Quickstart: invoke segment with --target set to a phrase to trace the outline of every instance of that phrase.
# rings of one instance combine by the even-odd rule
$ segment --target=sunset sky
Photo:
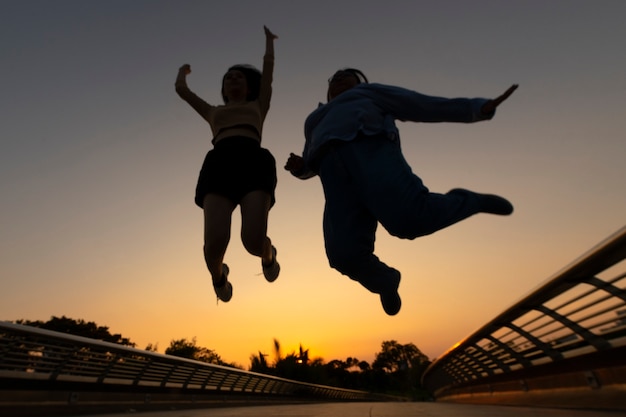
[[[413,343],[433,360],[626,223],[626,25],[624,0],[424,1],[315,1],[55,0],[1,0],[0,5],[0,215],[0,320],[44,320],[56,315],[93,321],[129,338],[141,348],[154,343],[162,353],[173,339],[196,338],[198,345],[215,350],[225,361],[248,367],[250,354],[272,354],[273,339],[280,340],[285,355],[298,350],[299,345],[327,361],[351,356],[371,363],[383,340]],[[516,210],[510,218],[480,214],[430,236],[411,241],[393,238],[379,227],[375,254],[401,272],[402,311],[392,318],[384,314],[378,297],[328,266],[322,236],[323,195],[319,179],[297,180],[282,168],[290,152],[302,153],[304,118],[326,98],[327,78],[345,65],[361,69],[371,81],[405,87],[426,94],[449,97],[495,97],[515,82],[521,86],[490,121],[472,125],[399,123],[405,157],[430,190],[443,193],[457,187],[503,195],[512,201]],[[234,290],[232,302],[218,304],[202,256],[202,211],[192,203],[197,174],[212,139],[208,124],[174,93],[174,82],[179,66],[190,63],[189,87],[211,104],[221,104],[220,81],[228,66],[245,62],[261,68],[264,45],[263,24],[277,34],[272,105],[264,128],[263,145],[273,153],[278,165],[277,203],[270,213],[269,235],[277,248],[282,271],[277,281],[269,285],[262,276],[260,259],[246,253],[239,238],[240,212],[234,214],[231,242],[226,257]]]

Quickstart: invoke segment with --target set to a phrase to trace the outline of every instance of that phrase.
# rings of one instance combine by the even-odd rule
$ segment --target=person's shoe
[[[448,192],[448,194],[456,193],[461,194],[472,194],[478,196],[480,204],[480,212],[501,215],[510,215],[513,211],[513,205],[509,201],[502,197],[491,194],[482,194],[460,188],[456,188]]]
[[[224,282],[220,287],[214,285],[214,289],[219,300],[226,302],[230,301],[232,297],[232,284],[228,280],[229,269],[227,265],[223,263],[222,268],[222,275]]]
[[[481,211],[487,213],[499,215],[510,215],[514,210],[513,206],[509,201],[502,197],[496,195],[488,194],[480,194],[481,204]]]
[[[280,266],[276,258],[277,252],[276,248],[272,245],[272,254],[273,258],[272,263],[266,266],[262,264],[263,273],[265,277],[268,282],[274,282],[279,275],[280,271]]]
[[[391,316],[396,315],[400,311],[401,307],[401,299],[398,292],[398,288],[400,280],[400,277],[398,277],[398,282],[386,291],[380,293],[380,298],[382,306],[386,314]]]
[[[386,313],[391,316],[396,315],[400,311],[401,307],[401,299],[398,292],[396,291],[385,293],[381,293],[380,297],[383,308]]]

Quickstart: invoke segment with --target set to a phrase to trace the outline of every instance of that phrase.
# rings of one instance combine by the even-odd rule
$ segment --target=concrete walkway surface
[[[324,403],[289,405],[252,406],[248,407],[218,408],[148,412],[143,412],[120,414],[93,415],[89,417],[116,417],[125,416],[148,417],[282,417],[611,417],[626,416],[626,412],[616,411],[605,411],[537,408],[487,405],[472,405],[445,403],[411,402],[382,402],[344,403]]]

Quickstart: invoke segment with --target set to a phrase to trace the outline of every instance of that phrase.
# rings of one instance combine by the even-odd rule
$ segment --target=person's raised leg
[[[380,138],[371,138],[357,141],[349,147],[342,149],[351,173],[357,178],[359,193],[368,208],[382,225],[394,236],[411,239],[433,233],[480,212],[486,212],[496,214],[510,214],[512,207],[505,199],[492,195],[475,193],[467,190],[455,189],[446,194],[431,193],[419,177],[415,175],[402,154],[399,143]]]
[[[267,235],[268,216],[271,205],[271,196],[265,191],[258,190],[247,193],[240,202],[242,221],[241,237],[243,245],[250,254],[261,257],[263,270],[265,277],[268,281],[273,282],[278,276],[280,267],[276,259],[276,251]]]
[[[211,274],[214,287],[218,288],[224,285],[227,273],[223,270],[227,269],[223,263],[224,256],[230,239],[232,213],[236,206],[236,204],[227,198],[216,194],[207,194],[204,198],[203,202],[204,220],[204,256],[207,267]],[[229,301],[223,299],[220,297],[224,301]]]

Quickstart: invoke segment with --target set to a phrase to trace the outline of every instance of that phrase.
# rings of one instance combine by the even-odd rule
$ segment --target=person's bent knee
[[[429,225],[405,225],[383,224],[383,226],[388,233],[393,236],[398,238],[410,240],[416,239],[416,238],[429,235],[433,233],[438,230],[437,228],[429,227]]]
[[[332,248],[327,247],[326,253],[330,266],[334,269],[345,275],[351,276],[354,275],[360,261],[360,257],[358,253],[338,247]]]

